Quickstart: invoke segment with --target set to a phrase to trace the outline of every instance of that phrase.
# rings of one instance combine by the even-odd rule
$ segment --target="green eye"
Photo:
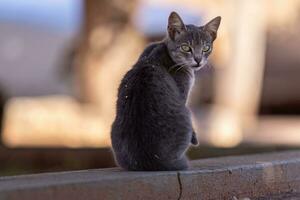
[[[204,46],[202,51],[205,52],[207,52],[212,48],[208,45],[206,45]]]
[[[187,45],[183,45],[180,47],[182,51],[186,52],[190,52],[191,50],[191,48]]]

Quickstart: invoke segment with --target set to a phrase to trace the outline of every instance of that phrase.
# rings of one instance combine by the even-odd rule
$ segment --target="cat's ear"
[[[204,24],[204,29],[212,36],[213,40],[215,40],[217,36],[217,31],[219,27],[221,21],[221,17],[219,16],[215,18],[210,21],[205,25]]]
[[[175,40],[176,37],[186,31],[186,28],[182,20],[179,15],[176,12],[172,11],[168,19],[168,31],[169,37],[173,40]]]

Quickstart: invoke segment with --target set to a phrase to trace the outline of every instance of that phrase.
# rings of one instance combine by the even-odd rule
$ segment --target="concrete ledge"
[[[298,199],[300,191],[300,151],[291,151],[287,152],[242,156],[217,158],[213,159],[205,159],[192,162],[192,167],[189,171],[171,172],[128,172],[117,169],[76,171],[70,172],[52,173],[0,178],[0,199],[6,200],[48,199],[62,200],[67,199],[77,200],[78,199],[87,199],[92,200],[97,199],[164,199],[243,199],[247,198],[251,199],[284,199],[277,196],[286,196]]]

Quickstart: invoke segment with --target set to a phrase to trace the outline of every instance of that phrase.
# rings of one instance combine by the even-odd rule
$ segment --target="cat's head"
[[[205,25],[200,27],[193,25],[185,25],[180,16],[176,12],[172,12],[169,17],[168,22],[168,38],[166,42],[170,56],[175,63],[179,65],[183,65],[194,70],[198,70],[203,67],[207,63],[207,59],[211,52],[213,46],[213,42],[216,38],[221,19],[221,17],[217,17],[213,19]]]

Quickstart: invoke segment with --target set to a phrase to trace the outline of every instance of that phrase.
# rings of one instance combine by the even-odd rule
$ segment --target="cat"
[[[119,87],[118,93],[116,117],[112,125],[111,134],[111,138],[115,159],[119,166],[126,170],[139,171],[161,171],[184,170],[189,167],[187,158],[185,153],[191,143],[197,145],[198,143],[195,132],[192,127],[190,110],[187,106],[187,102],[190,91],[194,81],[194,72],[205,66],[208,57],[212,50],[213,42],[217,36],[217,31],[222,17],[216,17],[205,25],[198,27],[194,25],[185,25],[179,15],[175,12],[171,12],[168,20],[167,37],[161,41],[151,44],[146,48],[130,71],[125,75]]]

